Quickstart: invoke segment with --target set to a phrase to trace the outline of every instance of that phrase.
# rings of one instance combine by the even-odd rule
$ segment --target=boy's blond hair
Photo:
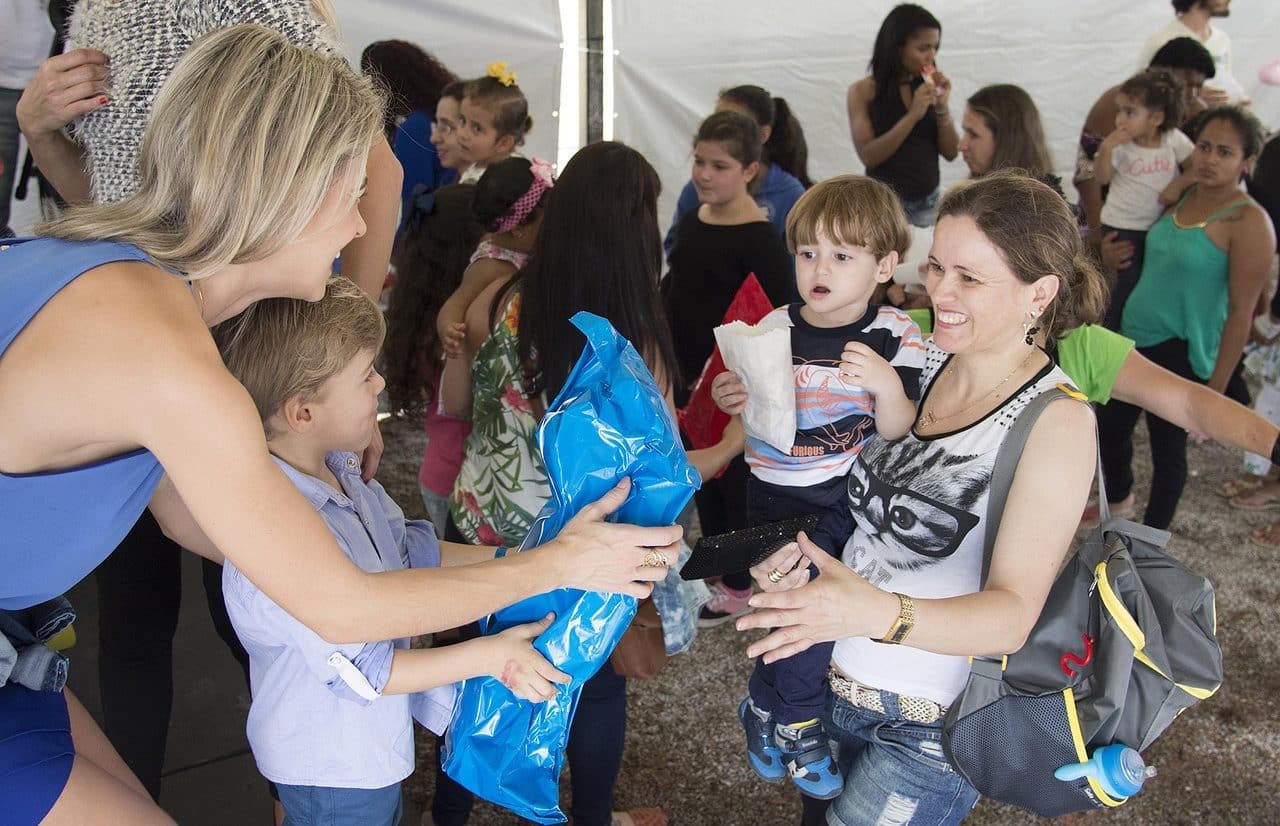
[[[860,175],[844,175],[827,179],[813,186],[792,206],[786,222],[785,237],[789,250],[794,254],[798,246],[816,243],[819,232],[834,243],[868,248],[879,260],[894,250],[902,259],[911,243],[907,219],[898,198],[888,186],[876,180]]]
[[[250,394],[270,437],[268,421],[293,396],[312,397],[327,380],[345,368],[361,351],[379,349],[386,331],[382,313],[361,289],[346,278],[336,277],[328,281],[324,298],[315,302],[275,297],[255,302],[241,314],[214,327],[213,334],[227,368]]]

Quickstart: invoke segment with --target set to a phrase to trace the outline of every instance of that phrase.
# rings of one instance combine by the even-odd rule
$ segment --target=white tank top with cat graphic
[[[875,436],[863,448],[848,477],[848,500],[856,527],[843,549],[842,560],[878,588],[921,598],[945,598],[979,591],[987,504],[992,472],[998,450],[1016,416],[1033,398],[1061,383],[1070,386],[1070,378],[1051,363],[991,414],[964,429],[922,438],[913,431],[894,443]],[[862,637],[842,639],[835,645],[832,662],[842,673],[864,684],[908,696],[924,697],[948,706],[964,687],[969,669],[968,657],[937,654],[906,646],[885,645]],[[928,340],[922,382],[922,407],[927,401],[930,387],[950,356]]]

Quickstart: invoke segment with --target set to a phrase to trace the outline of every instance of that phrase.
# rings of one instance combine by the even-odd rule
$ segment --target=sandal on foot
[[[1280,507],[1280,489],[1264,490],[1260,488],[1255,491],[1238,495],[1229,500],[1229,505],[1233,508],[1246,511],[1260,511]]]
[[[1250,541],[1254,545],[1267,550],[1276,551],[1280,551],[1280,523],[1273,523],[1262,528],[1255,529],[1250,535]]]
[[[1225,498],[1230,499],[1250,493],[1255,491],[1268,481],[1265,477],[1258,477],[1250,475],[1225,482],[1217,489],[1218,494]]]

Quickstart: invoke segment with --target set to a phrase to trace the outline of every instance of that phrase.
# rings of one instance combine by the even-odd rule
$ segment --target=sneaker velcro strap
[[[883,714],[888,714],[881,690],[858,683],[832,668],[828,670],[828,681],[833,693],[855,706]],[[903,719],[924,724],[931,724],[942,719],[948,708],[926,698],[902,695],[897,695],[899,711]]]

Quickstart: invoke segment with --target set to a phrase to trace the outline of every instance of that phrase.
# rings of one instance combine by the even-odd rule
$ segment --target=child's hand
[[[1135,251],[1132,242],[1119,240],[1119,235],[1117,231],[1112,231],[1102,238],[1100,245],[1100,256],[1104,264],[1110,271],[1115,272],[1128,266],[1132,259]]]
[[[442,351],[447,358],[460,358],[463,354],[463,344],[465,339],[466,327],[465,322],[456,322],[438,330]]]
[[[1100,146],[1100,151],[1103,147],[1110,149],[1115,147],[1132,141],[1133,137],[1127,127],[1117,127],[1105,137]]]
[[[874,396],[893,391],[902,393],[902,383],[895,369],[883,358],[864,343],[855,341],[846,342],[840,365],[841,374],[864,388]]]
[[[737,415],[742,412],[747,402],[747,392],[745,386],[738,375],[731,371],[726,371],[717,375],[713,380],[711,391],[713,399],[720,410],[730,415]]]
[[[570,683],[571,678],[553,667],[530,643],[548,628],[554,618],[554,614],[549,614],[540,621],[512,627],[484,640],[492,647],[491,667],[488,673],[499,680],[519,698],[533,702],[541,702],[553,698],[557,692],[556,684]]]

